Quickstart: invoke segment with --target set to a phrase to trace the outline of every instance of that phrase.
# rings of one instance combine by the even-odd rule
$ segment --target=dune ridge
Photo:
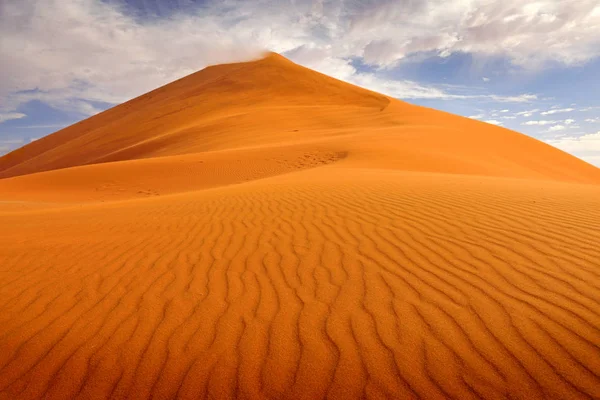
[[[334,399],[362,398],[417,399],[600,399],[600,170],[534,139],[494,126],[411,105],[325,77],[272,54],[262,60],[208,68],[0,158],[0,378],[0,399],[143,399],[147,398]]]

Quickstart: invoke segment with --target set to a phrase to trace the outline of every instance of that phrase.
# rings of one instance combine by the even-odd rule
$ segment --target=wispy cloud
[[[375,73],[362,73],[354,70],[347,76],[336,76],[339,78],[363,87],[394,97],[404,99],[429,99],[452,100],[477,100],[493,102],[516,103],[525,103],[537,99],[537,96],[532,94],[526,94],[514,96],[507,96],[480,94],[468,94],[456,93],[449,90],[431,85],[423,85],[413,81],[401,80],[392,80],[380,78]],[[312,65],[308,65],[314,68],[323,72],[318,66]]]
[[[494,119],[490,120],[486,120],[483,122],[487,122],[485,123],[501,126],[502,124],[502,122],[497,120],[493,120]]]
[[[494,95],[490,96],[490,98],[496,101],[502,102],[525,103],[531,102],[536,100],[538,99],[538,95],[534,94],[520,94],[522,95],[510,96],[502,96]]]
[[[536,125],[543,126],[548,125],[552,125],[560,123],[562,121],[546,120],[530,120],[532,121],[527,121],[522,123],[522,125],[531,126]]]
[[[565,129],[566,127],[573,128],[577,127],[575,119],[566,119],[564,120],[532,120],[523,122],[521,125],[528,126],[539,126],[556,125],[548,129],[550,131],[556,131]]]
[[[540,111],[539,109],[532,109],[534,110],[523,111],[515,113],[515,116],[526,117],[530,117],[534,114]]]
[[[559,113],[563,113],[572,112],[576,110],[573,108],[564,108],[562,109],[553,109],[542,112],[541,111],[541,115],[551,115]]]
[[[62,124],[44,124],[32,125],[18,126],[12,128],[14,129],[42,129],[61,128],[66,126],[70,124],[69,123],[66,123]]]
[[[549,129],[550,132],[553,132],[565,130],[567,128],[563,125],[553,125],[555,126],[551,126]]]
[[[0,139],[0,154],[4,154],[9,152],[18,147],[19,147],[25,143],[25,140],[20,138],[9,138],[5,139]]]
[[[11,120],[20,119],[26,117],[26,114],[14,112],[0,112],[0,123]]]
[[[24,143],[24,139],[16,138],[18,139],[0,139],[0,144],[5,145],[11,145],[20,144]]]
[[[583,112],[588,112],[588,111],[600,109],[600,106],[592,106],[590,107],[586,107],[579,110]]]

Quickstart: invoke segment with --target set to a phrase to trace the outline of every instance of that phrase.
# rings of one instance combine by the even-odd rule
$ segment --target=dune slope
[[[0,158],[0,382],[0,399],[74,398],[157,399],[237,398],[248,399],[388,398],[393,399],[600,399],[600,171],[595,167],[516,132],[405,103],[340,82],[295,65],[275,54],[254,62],[212,67],[75,125]]]
[[[587,183],[600,183],[598,169],[543,143],[506,129],[433,110],[415,106],[339,81],[297,65],[276,54],[271,54],[258,61],[210,67],[36,141],[0,158],[0,178],[111,161],[122,161],[269,145],[296,144],[328,141],[343,151],[352,146],[357,160],[364,159],[366,164],[408,170],[554,179]]]

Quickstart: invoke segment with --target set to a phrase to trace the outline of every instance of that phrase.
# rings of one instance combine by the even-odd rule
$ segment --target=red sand
[[[118,398],[445,398],[468,399],[600,398],[600,170],[541,142],[502,128],[401,102],[321,75],[273,54],[259,61],[211,67],[37,141],[0,159],[0,351],[0,399]]]

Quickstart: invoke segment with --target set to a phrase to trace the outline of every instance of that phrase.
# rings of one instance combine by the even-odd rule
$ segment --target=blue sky
[[[497,124],[538,138],[600,167],[600,3],[596,0],[507,0],[502,2],[487,0],[271,0],[245,1],[235,0],[7,0],[0,3],[0,155],[96,113],[209,65],[254,58],[264,49],[276,51],[301,64],[336,77],[408,101]]]

